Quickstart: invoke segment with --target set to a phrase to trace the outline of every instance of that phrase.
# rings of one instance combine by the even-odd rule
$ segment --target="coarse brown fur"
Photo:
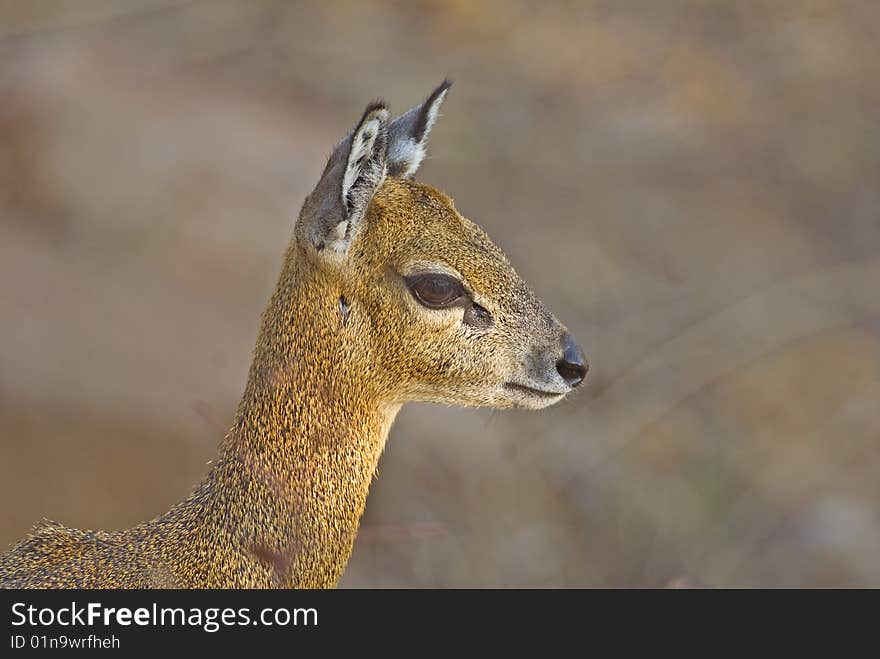
[[[307,200],[286,253],[280,278],[262,321],[248,381],[231,430],[206,478],[187,499],[152,521],[118,532],[79,531],[46,521],[0,559],[0,583],[7,587],[219,587],[333,587],[347,563],[371,482],[392,423],[401,405],[411,400],[498,407],[543,407],[560,399],[571,387],[561,389],[554,368],[565,329],[546,311],[484,232],[457,212],[450,197],[424,184],[380,174],[385,171],[414,171],[424,152],[416,153],[413,161],[384,163],[382,150],[352,163],[358,131],[338,146],[316,190]],[[463,283],[472,301],[491,313],[491,324],[467,324],[465,308],[426,309],[408,291],[405,276],[428,269],[454,274]],[[348,167],[374,165],[370,177],[350,177],[359,188],[341,211],[325,190],[337,188],[347,157]],[[430,107],[419,109],[417,140],[425,140],[448,84],[429,96]],[[387,111],[371,108],[360,125],[385,130]],[[390,127],[391,142],[408,129],[403,121]],[[375,150],[389,148],[376,139]],[[402,145],[396,153],[413,155]],[[540,390],[531,394],[521,384]],[[539,395],[548,386],[554,393]]]

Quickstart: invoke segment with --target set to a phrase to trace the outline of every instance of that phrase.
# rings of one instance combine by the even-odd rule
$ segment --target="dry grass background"
[[[87,528],[120,528],[156,515],[190,492],[229,424],[244,381],[261,311],[272,288],[297,209],[319,173],[327,153],[374,96],[386,97],[398,111],[415,103],[446,74],[456,80],[420,178],[452,194],[460,210],[488,230],[539,294],[583,343],[593,366],[587,386],[568,402],[541,413],[502,413],[410,405],[393,428],[344,585],[845,585],[880,584],[880,4],[873,2],[334,2],[13,2],[0,4],[0,545],[12,544],[42,515]]]

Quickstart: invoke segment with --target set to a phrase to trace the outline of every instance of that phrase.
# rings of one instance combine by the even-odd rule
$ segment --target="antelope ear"
[[[366,211],[374,194],[386,176],[388,143],[388,123],[389,113],[384,103],[378,101],[368,106],[356,128],[335,147],[315,188],[305,201],[296,228],[297,238],[308,242],[317,250],[344,254],[360,229]]]
[[[448,80],[444,80],[428,97],[425,101],[394,120],[389,126],[388,175],[407,179],[413,177],[425,156],[428,136],[437,118],[441,106],[452,83]]]

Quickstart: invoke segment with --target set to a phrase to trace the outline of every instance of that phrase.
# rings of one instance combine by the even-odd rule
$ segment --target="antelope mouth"
[[[549,391],[535,388],[513,382],[504,383],[503,388],[507,390],[526,394],[535,397],[546,399],[558,398],[563,396],[568,392]]]

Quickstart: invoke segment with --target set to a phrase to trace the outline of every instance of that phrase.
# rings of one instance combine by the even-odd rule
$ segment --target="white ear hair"
[[[387,176],[412,177],[425,157],[427,140],[451,83],[447,80],[433,90],[425,101],[391,122],[386,105],[382,102],[371,103],[366,109],[355,129],[336,145],[316,186],[303,205],[295,230],[298,240],[310,245],[325,258],[338,259],[343,257],[363,227],[365,217],[373,196]]]
[[[385,179],[387,168],[387,148],[388,144],[387,123],[390,114],[383,103],[374,103],[368,107],[356,128],[337,148],[325,172],[325,176],[330,175],[328,185],[332,186],[335,179],[337,199],[328,208],[338,207],[338,212],[330,213],[331,223],[317,222],[316,226],[318,235],[311,239],[320,251],[326,248],[335,253],[344,253],[359,230],[364,216],[375,191]],[[334,179],[332,174],[335,170],[332,163],[337,154],[344,166],[339,177]],[[321,195],[317,195],[315,202],[320,204]],[[319,183],[323,195],[326,186]]]
[[[429,134],[439,114],[439,110],[452,83],[446,80],[436,88],[422,104],[413,108],[393,121],[389,128],[388,174],[404,178],[410,178],[415,174],[425,157]]]
[[[375,161],[374,157],[378,139],[381,144],[384,140],[380,138],[389,115],[388,110],[382,106],[368,110],[352,137],[352,141],[341,189],[343,203],[349,210],[351,202],[350,196],[352,189],[358,178],[366,173],[375,173],[366,171]],[[384,161],[381,170],[384,179]]]

